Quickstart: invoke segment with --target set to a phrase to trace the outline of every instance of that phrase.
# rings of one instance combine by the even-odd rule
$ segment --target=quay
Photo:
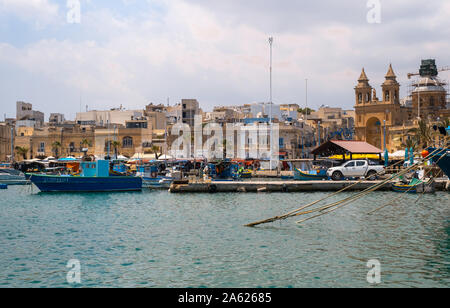
[[[359,181],[267,181],[259,180],[257,181],[226,181],[196,182],[184,183],[174,182],[170,187],[169,192],[174,193],[232,193],[255,192],[329,192],[338,191]],[[376,184],[381,183],[381,181],[363,181],[348,189],[348,191],[362,191]],[[444,191],[449,189],[449,184],[447,180],[441,179],[435,180],[435,187],[436,191]],[[380,188],[381,191],[391,191],[391,184],[389,183]]]

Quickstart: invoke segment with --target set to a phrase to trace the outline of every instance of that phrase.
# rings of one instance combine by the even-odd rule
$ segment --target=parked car
[[[383,174],[385,171],[384,166],[378,164],[374,162],[367,160],[352,160],[345,163],[338,167],[335,167],[328,169],[327,174],[329,177],[336,181],[345,179],[346,178],[360,178],[364,177],[370,180],[376,180],[377,176]]]

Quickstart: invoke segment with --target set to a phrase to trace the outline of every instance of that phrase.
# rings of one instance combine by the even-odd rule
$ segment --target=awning
[[[316,156],[329,157],[336,155],[355,154],[375,154],[379,155],[384,151],[366,142],[360,141],[347,141],[335,140],[331,140],[321,145],[312,151],[312,154]]]

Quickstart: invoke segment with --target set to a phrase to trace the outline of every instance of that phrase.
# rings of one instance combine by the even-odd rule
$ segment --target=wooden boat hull
[[[445,174],[446,176],[450,178],[450,149],[445,149],[447,150],[442,153],[438,152],[433,159]],[[431,153],[432,153],[437,150],[434,148],[430,148],[427,150]],[[444,149],[439,149],[442,150]]]
[[[392,190],[395,192],[405,193],[406,192],[414,194],[417,193],[417,185],[412,186],[414,185],[396,184],[392,184]]]
[[[315,175],[308,174],[298,169],[295,169],[294,172],[294,180],[301,181],[319,181],[328,179],[328,177],[325,173],[325,175],[321,174]]]
[[[30,178],[31,182],[37,186],[41,192],[108,192],[131,191],[138,191],[142,190],[142,178],[138,177],[86,177],[64,176],[33,175],[32,175]]]

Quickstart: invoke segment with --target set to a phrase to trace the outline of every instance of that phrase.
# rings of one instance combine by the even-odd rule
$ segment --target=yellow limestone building
[[[430,124],[435,123],[449,116],[450,112],[447,108],[446,101],[447,92],[444,87],[444,83],[437,78],[437,70],[433,60],[423,60],[420,72],[420,79],[414,83],[411,95],[401,102],[399,97],[400,85],[397,81],[397,77],[391,64],[381,87],[382,91],[378,97],[376,91],[369,83],[369,79],[363,69],[355,89],[355,130],[357,140],[364,141],[384,150],[384,126],[386,126],[386,147],[390,153],[404,148],[403,144],[408,137],[409,131],[418,126],[418,119],[425,120]]]

